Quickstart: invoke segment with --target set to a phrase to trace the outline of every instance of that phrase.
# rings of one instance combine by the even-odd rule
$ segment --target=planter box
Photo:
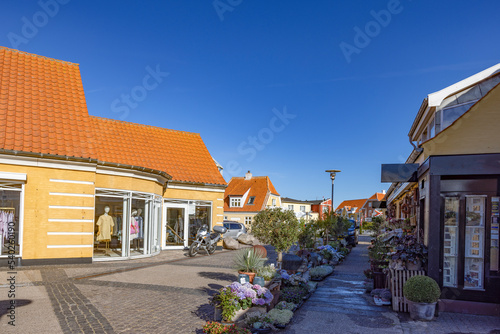
[[[385,274],[382,272],[373,272],[374,280],[374,289],[385,289],[386,287],[386,274]]]

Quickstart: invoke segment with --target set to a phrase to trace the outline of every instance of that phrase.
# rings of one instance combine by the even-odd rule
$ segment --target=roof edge
[[[36,54],[23,51],[16,49],[9,48],[4,46],[0,46],[0,49],[6,50],[17,53],[22,54],[29,56],[45,59],[58,62],[64,63],[69,65],[73,65],[79,67],[79,64],[54,58],[43,56]]]

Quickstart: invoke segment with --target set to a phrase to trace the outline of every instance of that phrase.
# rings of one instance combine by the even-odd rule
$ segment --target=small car
[[[356,222],[355,220],[349,219],[349,221],[351,224],[347,232],[347,234],[345,237],[346,242],[354,247],[358,244],[358,231],[359,227]]]
[[[247,230],[244,224],[238,222],[225,220],[224,222],[223,220],[223,226],[226,227],[227,231],[224,235],[225,239],[227,237],[231,237],[235,239],[236,239],[242,234],[246,234]]]

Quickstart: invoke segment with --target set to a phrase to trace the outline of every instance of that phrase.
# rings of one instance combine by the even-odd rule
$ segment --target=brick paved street
[[[231,265],[231,251],[217,251],[213,256],[199,255],[194,258],[188,258],[183,251],[166,251],[155,257],[128,261],[100,262],[89,265],[46,266],[17,268],[16,281],[16,310],[15,327],[9,326],[6,312],[9,286],[0,285],[0,333],[201,333],[201,329],[206,320],[212,320],[213,308],[208,304],[210,296],[219,288],[235,280],[237,276]],[[321,282],[318,289],[296,314],[288,328],[279,332],[293,334],[342,333],[500,333],[500,318],[447,313],[442,313],[432,322],[416,322],[409,319],[408,315],[392,312],[390,308],[375,306],[362,287],[363,271],[367,265],[366,244],[361,244],[353,250],[345,262],[337,267],[334,275]],[[6,282],[8,276],[6,268],[2,268],[0,275],[2,282]],[[274,251],[269,254],[274,259]]]

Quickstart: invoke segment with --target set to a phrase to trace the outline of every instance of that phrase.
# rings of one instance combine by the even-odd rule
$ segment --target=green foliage
[[[315,222],[311,222],[302,226],[299,234],[298,241],[299,245],[301,249],[314,248],[316,235],[317,227]]]
[[[220,307],[222,311],[221,314],[222,318],[228,321],[231,321],[237,311],[241,309],[238,297],[228,286],[224,288],[220,289],[218,293],[214,296],[212,302],[216,307]]]
[[[267,265],[269,266],[265,266],[257,270],[257,275],[263,277],[265,281],[269,281],[273,279],[276,275],[276,270],[274,266]]]
[[[275,328],[271,325],[273,324],[273,320],[264,312],[257,311],[255,312],[250,312],[246,314],[245,323],[249,326],[256,329],[273,328]]]
[[[212,322],[208,321],[203,327],[203,333],[208,334],[251,334],[251,331],[247,329],[238,327],[235,325],[224,325],[220,323],[216,322]]]
[[[309,292],[307,288],[308,287],[294,286],[289,286],[281,289],[280,300],[281,301],[285,301],[291,303],[299,304],[308,293]]]
[[[387,226],[387,222],[385,220],[382,216],[372,217],[372,222],[370,223],[366,223],[368,222],[363,223],[363,229],[365,229],[371,231],[377,236],[381,234],[381,230]]]
[[[275,324],[283,326],[287,324],[291,320],[293,316],[293,312],[291,310],[283,309],[278,309],[274,308],[267,313],[270,318],[274,323]]]
[[[256,272],[264,266],[268,258],[262,256],[261,252],[257,250],[257,251],[253,248],[245,248],[237,251],[233,259],[233,263],[235,268],[239,271],[248,272]]]
[[[368,247],[368,253],[370,260],[379,261],[386,261],[387,259],[387,254],[388,250],[387,247],[383,241],[379,238],[374,238],[376,239],[372,239],[372,243],[373,244]]]
[[[297,304],[284,301],[280,301],[282,302],[277,303],[275,307],[277,309],[281,309],[279,310],[285,309],[293,311],[297,306]]]
[[[330,239],[335,240],[347,233],[348,230],[351,224],[348,219],[340,217],[332,211],[325,213],[325,214],[323,219],[319,219],[316,224],[318,230],[322,233],[323,237],[326,241],[327,245]]]
[[[437,302],[440,296],[441,292],[439,287],[435,280],[427,276],[420,276],[414,276],[407,280],[403,287],[403,292],[405,297],[409,300],[415,302],[428,303],[432,303]]]
[[[254,222],[252,224],[252,234],[262,242],[274,246],[277,252],[281,252],[286,251],[298,240],[300,231],[300,223],[293,212],[290,210],[284,210],[279,207],[271,208],[260,211],[254,218]]]
[[[321,278],[326,276],[332,273],[333,272],[333,268],[331,266],[327,265],[321,265],[323,266],[318,266],[311,269],[310,270],[310,274],[311,278]]]

